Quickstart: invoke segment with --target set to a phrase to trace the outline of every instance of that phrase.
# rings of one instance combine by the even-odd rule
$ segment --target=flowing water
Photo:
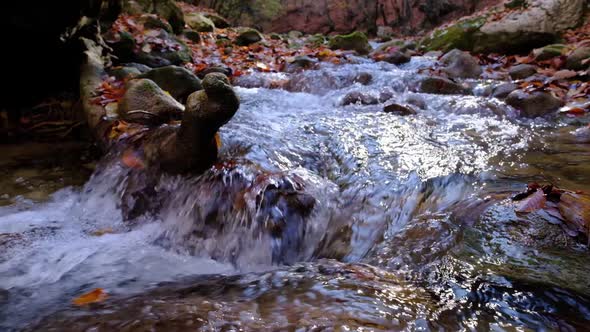
[[[9,153],[3,162],[0,216],[0,330],[110,331],[115,330],[287,330],[291,331],[350,330],[582,330],[590,326],[590,258],[587,248],[535,214],[517,217],[510,196],[524,189],[529,181],[549,182],[574,190],[590,190],[589,145],[578,142],[575,133],[581,119],[519,119],[517,112],[496,99],[479,96],[443,96],[409,92],[420,78],[419,69],[432,65],[432,59],[416,57],[403,67],[358,59],[356,64],[328,66],[298,74],[254,74],[236,81],[242,103],[238,114],[221,131],[223,146],[220,158],[227,164],[196,178],[161,176],[148,181],[161,198],[156,212],[139,214],[131,223],[122,218],[128,191],[143,180],[121,164],[117,155],[106,157],[87,181],[80,165],[66,166],[67,150],[15,161]],[[74,297],[96,288],[103,288],[110,297],[103,303],[80,308],[72,305]],[[354,90],[390,100],[377,105],[340,105],[344,96]],[[383,103],[412,103],[418,114],[406,117],[383,113]],[[268,229],[269,220],[288,220],[278,235]],[[353,81],[361,73],[370,73],[373,79],[366,87]],[[492,82],[469,82],[482,96]],[[272,188],[286,188],[290,195],[272,197]],[[272,85],[289,79],[288,89],[267,89]],[[260,194],[269,202],[261,208]],[[312,208],[305,197],[313,197]]]

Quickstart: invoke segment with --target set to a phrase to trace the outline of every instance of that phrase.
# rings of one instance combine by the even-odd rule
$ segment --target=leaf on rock
[[[535,192],[525,199],[520,202],[516,207],[515,212],[520,213],[529,213],[545,207],[546,203],[546,199],[544,194],[542,190],[537,189]]]
[[[101,302],[107,299],[108,298],[108,294],[101,288],[97,288],[76,298],[72,301],[74,305],[81,306],[88,305],[88,304]]]

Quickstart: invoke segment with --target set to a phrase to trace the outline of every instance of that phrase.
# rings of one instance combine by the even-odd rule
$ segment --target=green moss
[[[367,54],[371,49],[370,45],[369,45],[367,36],[363,32],[356,31],[347,35],[338,35],[331,38],[329,42],[329,46],[331,49],[354,50],[361,54]]]
[[[440,50],[445,52],[455,48],[468,51],[473,51],[475,40],[474,36],[485,23],[487,18],[484,16],[475,18],[461,21],[451,26],[436,30],[422,40],[420,44],[427,50],[430,51]]]

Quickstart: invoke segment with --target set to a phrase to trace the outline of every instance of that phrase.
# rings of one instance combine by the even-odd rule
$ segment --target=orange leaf
[[[139,169],[143,169],[145,168],[145,164],[135,151],[129,149],[124,152],[122,156],[122,160],[121,160],[124,165],[130,168]]]
[[[81,306],[83,306],[92,303],[96,303],[104,301],[108,296],[108,294],[101,288],[97,288],[76,298],[72,301],[74,305]]]

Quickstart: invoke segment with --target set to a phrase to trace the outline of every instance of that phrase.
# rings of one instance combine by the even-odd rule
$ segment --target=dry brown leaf
[[[544,208],[546,203],[546,199],[544,194],[542,190],[538,189],[535,193],[532,194],[528,197],[520,202],[516,207],[515,212],[520,213],[529,213],[534,211],[540,209]]]

